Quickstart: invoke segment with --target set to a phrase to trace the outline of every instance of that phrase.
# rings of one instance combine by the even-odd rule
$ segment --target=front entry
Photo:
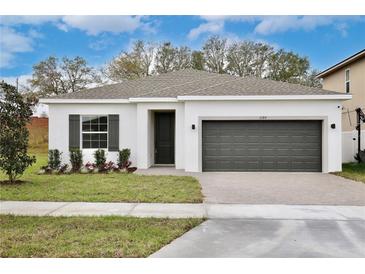
[[[175,119],[175,112],[155,112],[155,164],[174,164],[175,162]]]

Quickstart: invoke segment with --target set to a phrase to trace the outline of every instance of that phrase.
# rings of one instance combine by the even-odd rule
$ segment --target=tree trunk
[[[12,172],[9,174],[9,180],[11,183],[15,183],[16,179],[15,181],[16,177]]]

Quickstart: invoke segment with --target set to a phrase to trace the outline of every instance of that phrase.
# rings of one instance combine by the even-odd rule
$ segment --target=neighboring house
[[[318,74],[317,77],[323,79],[323,89],[330,90],[352,95],[352,99],[343,103],[342,115],[343,145],[343,162],[350,162],[354,161],[354,155],[356,154],[358,145],[357,138],[357,132],[355,128],[357,124],[356,108],[361,108],[365,112],[365,49],[364,49]],[[365,149],[365,129],[362,125],[362,139],[361,141],[362,149]]]
[[[332,172],[341,170],[341,115],[342,101],[350,99],[351,95],[293,84],[250,77],[245,78],[188,69],[95,88],[79,92],[41,99],[41,102],[49,105],[49,149],[58,149],[63,153],[64,161],[68,161],[68,150],[74,148],[82,149],[85,161],[93,161],[93,152],[98,148],[108,149],[108,160],[116,161],[119,148],[131,148],[131,160],[138,168],[145,169],[155,165],[169,165],[192,172],[211,171],[303,171]]]

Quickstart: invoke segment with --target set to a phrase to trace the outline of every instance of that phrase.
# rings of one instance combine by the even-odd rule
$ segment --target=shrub
[[[55,169],[55,170],[60,168],[61,162],[61,154],[58,149],[48,150],[48,165],[51,169]]]
[[[95,163],[98,168],[104,165],[105,165],[106,161],[106,154],[104,150],[103,149],[99,149],[95,151],[94,156],[95,159]]]
[[[73,170],[75,172],[80,170],[82,166],[83,161],[83,157],[82,152],[80,149],[74,149],[70,151],[70,160],[72,168],[72,172]]]
[[[4,82],[0,82],[0,94],[2,94],[2,98],[0,100],[0,123],[1,127],[0,132],[0,168],[8,177],[10,182],[14,183],[19,176],[22,175],[27,167],[32,165],[36,160],[34,156],[28,156],[28,150],[29,132],[25,125],[29,122],[33,111],[31,110],[32,104],[23,98],[23,97],[14,86],[9,85]]]
[[[121,168],[125,168],[130,165],[129,162],[129,158],[131,153],[130,149],[122,149],[120,152],[119,150],[118,165]]]
[[[38,174],[51,174],[52,172],[52,168],[51,168],[47,165],[45,166],[41,166],[40,170]]]
[[[68,164],[64,164],[59,167],[58,171],[60,174],[64,174],[69,172],[69,168]]]

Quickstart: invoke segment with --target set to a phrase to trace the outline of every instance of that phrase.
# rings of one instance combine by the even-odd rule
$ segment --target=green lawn
[[[162,247],[202,222],[202,219],[163,219],[143,218],[121,217],[30,217],[22,216],[0,215],[0,257],[114,257],[146,257],[158,250]]]
[[[116,173],[108,174],[83,174],[61,175],[36,175],[41,165],[45,165],[47,161],[47,156],[43,154],[37,154],[37,163],[30,167],[20,179],[25,183],[15,185],[3,184],[0,185],[0,200],[7,200],[42,201],[77,201],[100,202],[149,202],[172,203],[198,203],[202,202],[202,196],[200,184],[195,178],[187,176],[151,176],[131,174],[120,174]],[[0,181],[8,179],[5,175],[0,173]]]
[[[361,164],[355,163],[347,163],[342,165],[342,172],[334,173],[337,175],[350,179],[357,181],[364,182],[365,184],[365,163],[359,163]]]

